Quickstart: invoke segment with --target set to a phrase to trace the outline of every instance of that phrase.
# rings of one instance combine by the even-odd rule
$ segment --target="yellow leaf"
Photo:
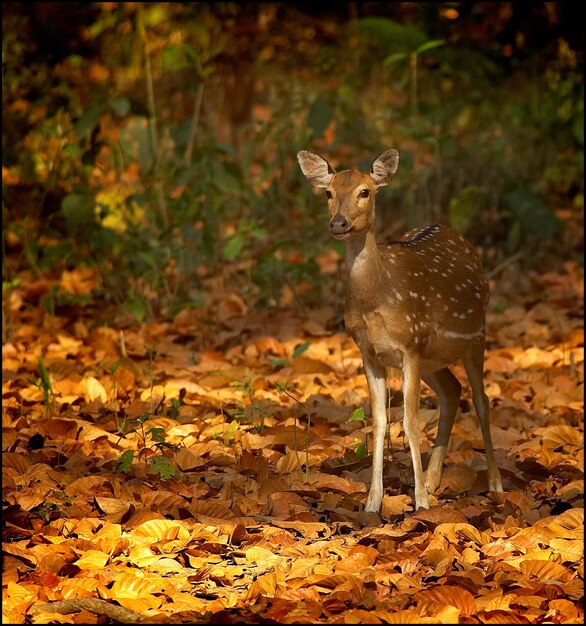
[[[551,367],[556,361],[560,359],[561,354],[561,350],[547,351],[536,347],[532,347],[525,350],[519,355],[515,359],[518,367],[522,368],[539,367]]]
[[[126,600],[144,598],[154,594],[159,594],[164,591],[168,583],[164,578],[157,576],[150,576],[146,575],[141,571],[131,570],[128,572],[121,572],[116,578],[110,592],[110,597],[114,598],[122,604],[122,600]],[[125,604],[128,609],[132,607]]]
[[[107,563],[110,557],[110,555],[98,550],[88,550],[84,552],[82,557],[75,562],[75,564],[82,569],[91,570],[96,570],[103,569]]]
[[[473,595],[468,591],[460,587],[448,585],[440,585],[435,587],[416,593],[414,599],[418,602],[423,602],[429,606],[433,606],[434,604],[449,605],[458,609],[458,611],[465,615],[472,615],[476,610],[476,603]],[[459,623],[456,616],[456,621],[451,623]]]
[[[584,557],[584,543],[580,540],[576,539],[574,540],[570,540],[555,538],[549,542],[550,547],[554,549],[554,551],[560,555],[562,561],[566,562],[578,562]]]
[[[563,513],[557,516],[555,521],[561,526],[571,530],[576,529],[583,528],[584,522],[584,508],[572,508],[574,509],[569,509]]]
[[[86,401],[91,402],[99,398],[104,404],[107,400],[107,394],[105,389],[101,383],[93,376],[83,378],[80,384],[80,388],[86,399]]]
[[[248,548],[245,552],[246,559],[251,562],[258,564],[265,564],[273,562],[279,557],[270,550],[259,546],[253,546],[255,547]]]
[[[120,521],[130,508],[130,503],[116,498],[96,497],[95,499],[96,503],[101,511],[109,516],[110,521]]]
[[[277,576],[275,572],[270,572],[257,578],[257,580],[252,584],[257,586],[260,593],[265,596],[269,597],[273,597],[276,593],[278,582]]]
[[[132,531],[131,535],[135,536],[148,538],[154,541],[179,539],[185,543],[189,541],[191,534],[180,521],[161,519],[154,519],[143,523],[138,526]]]
[[[435,623],[446,624],[459,624],[460,610],[456,607],[449,605],[443,607],[437,612],[433,614],[433,618],[438,621]]]
[[[13,496],[16,503],[25,511],[30,511],[36,507],[44,503],[46,498],[41,494],[38,495],[22,493],[24,494],[15,493]]]
[[[568,425],[560,424],[542,429],[537,429],[535,434],[541,434],[543,441],[543,445],[549,448],[555,448],[562,445],[567,444],[575,446],[584,446],[583,436],[578,429]]]
[[[316,557],[309,558],[297,558],[292,561],[291,565],[291,569],[287,576],[287,579],[304,578],[312,574],[316,566],[321,561]]]
[[[299,452],[288,449],[286,455],[282,457],[278,460],[276,465],[276,469],[279,474],[289,474],[299,469],[301,465],[301,455]]]
[[[520,568],[523,573],[536,578],[542,582],[546,580],[555,581],[567,582],[574,577],[574,573],[569,570],[560,564],[549,561],[541,560],[534,560],[528,559],[521,562]]]

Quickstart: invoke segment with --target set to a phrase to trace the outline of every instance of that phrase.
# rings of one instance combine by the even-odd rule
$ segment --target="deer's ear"
[[[399,164],[399,152],[394,149],[390,149],[379,155],[373,162],[370,174],[377,187],[387,186],[396,172]]]
[[[331,181],[335,171],[324,158],[314,153],[307,151],[300,151],[297,155],[298,162],[303,173],[308,180],[313,186],[321,188],[327,188]]]

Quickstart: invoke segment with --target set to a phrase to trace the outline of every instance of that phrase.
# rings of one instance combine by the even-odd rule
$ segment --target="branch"
[[[194,104],[194,108],[191,123],[189,139],[186,145],[184,160],[185,166],[190,166],[196,132],[199,120],[203,96],[204,83],[201,81]]]
[[[521,257],[525,253],[521,250],[506,259],[494,268],[490,272],[486,272],[489,279],[492,278]]]
[[[78,612],[85,610],[98,615],[104,615],[121,623],[136,623],[147,617],[137,612],[120,606],[114,605],[102,599],[84,598],[76,598],[67,600],[52,602],[48,604],[34,606],[32,610],[35,613],[45,611],[59,613],[64,615]]]

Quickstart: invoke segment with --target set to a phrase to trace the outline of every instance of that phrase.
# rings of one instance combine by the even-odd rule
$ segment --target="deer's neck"
[[[349,287],[352,291],[367,292],[378,289],[379,283],[382,277],[381,271],[381,258],[373,232],[369,230],[350,239],[346,242],[346,261],[348,276]]]
[[[357,273],[368,271],[371,266],[378,264],[379,256],[375,239],[372,231],[367,231],[349,239],[346,243],[346,262],[348,274],[350,278]]]

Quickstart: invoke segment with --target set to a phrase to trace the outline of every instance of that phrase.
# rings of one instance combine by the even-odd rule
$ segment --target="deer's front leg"
[[[403,383],[404,409],[403,428],[410,447],[414,475],[415,491],[415,507],[429,509],[428,494],[424,479],[421,459],[419,437],[419,407],[421,378],[420,377],[420,357],[416,354],[403,354]]]
[[[371,406],[371,411],[373,423],[373,456],[371,485],[366,505],[366,511],[378,513],[381,505],[383,492],[384,441],[387,427],[386,404],[386,368],[374,363],[363,355],[363,360],[368,384]]]

